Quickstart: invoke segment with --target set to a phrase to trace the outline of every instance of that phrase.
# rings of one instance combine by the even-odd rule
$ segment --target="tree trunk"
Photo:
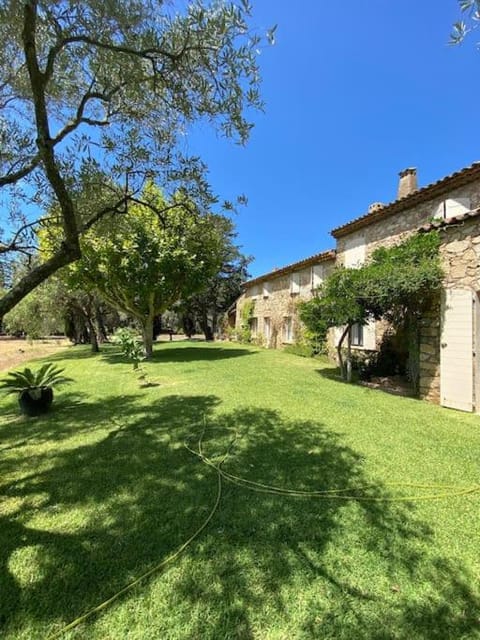
[[[350,326],[348,331],[347,338],[347,351],[346,374],[346,378],[347,382],[351,382],[352,378],[352,370],[351,347],[351,328]]]
[[[343,343],[347,334],[350,335],[350,330],[351,326],[347,325],[338,343],[337,348],[337,352],[340,370],[341,375],[342,379],[346,380],[347,378],[344,361],[342,355],[341,350],[343,346]]]
[[[153,354],[153,314],[150,314],[142,320],[142,333],[145,355],[147,359],[151,358]]]
[[[407,376],[411,383],[414,394],[418,397],[419,393],[419,382],[420,374],[419,365],[420,337],[418,317],[414,314],[409,314],[407,318],[406,329],[408,345]]]
[[[182,317],[182,323],[184,332],[187,337],[187,338],[191,338],[195,331],[195,323],[193,319],[190,315],[186,314],[185,313]]]
[[[97,341],[101,344],[107,341],[107,332],[106,330],[102,312],[99,304],[95,302],[93,303],[94,311],[94,317],[93,319],[95,330],[97,334]]]
[[[91,347],[91,352],[93,353],[97,353],[100,351],[98,342],[97,335],[94,325],[94,324],[88,316],[86,316],[87,323],[88,325],[89,335]]]

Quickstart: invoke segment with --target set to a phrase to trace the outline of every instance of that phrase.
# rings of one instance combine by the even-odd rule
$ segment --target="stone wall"
[[[440,339],[441,325],[440,327],[441,311],[440,296],[432,303],[431,309],[424,315],[420,321],[419,334],[420,332],[419,359],[419,394],[420,398],[438,404],[440,403]]]
[[[278,348],[284,346],[287,342],[284,335],[285,327],[285,318],[292,318],[292,343],[301,335],[302,327],[298,317],[297,307],[299,302],[311,299],[313,292],[313,278],[312,265],[277,276],[271,274],[261,283],[247,288],[237,302],[237,314],[236,325],[239,329],[241,322],[241,308],[246,300],[254,300],[253,318],[257,318],[257,340],[269,348]],[[321,262],[324,278],[330,273],[334,265],[334,259]],[[298,278],[298,292],[291,293],[291,276],[293,272]],[[265,317],[270,320],[270,336],[268,340],[264,340],[265,332]],[[263,286],[267,282],[267,287]]]
[[[442,266],[445,272],[444,288],[468,289],[474,292],[480,291],[480,221],[474,218],[455,225],[446,227],[440,231],[442,242],[440,249],[440,254]],[[431,312],[426,314],[422,321],[420,349],[421,384],[421,397],[436,403],[440,403],[440,365],[441,333],[441,300],[437,300]],[[479,329],[476,324],[478,318],[474,318],[474,331],[472,337],[472,350],[476,350],[475,337]],[[474,380],[474,387],[478,386],[479,380]]]
[[[347,246],[353,242],[355,237],[363,239],[366,250],[366,259],[379,246],[390,246],[397,244],[410,235],[419,227],[428,223],[432,218],[440,205],[447,197],[452,199],[461,198],[469,198],[471,210],[480,206],[480,181],[453,190],[447,194],[433,199],[391,216],[376,221],[363,228],[338,238],[337,243],[337,264],[344,264],[344,257]]]
[[[337,260],[339,264],[345,264],[345,251],[354,244],[363,240],[365,244],[365,260],[378,246],[391,246],[404,240],[421,226],[429,223],[441,203],[447,198],[469,198],[471,210],[480,206],[480,182],[477,181],[404,211],[395,216],[385,218],[342,237],[337,240]],[[475,291],[480,290],[480,222],[474,219],[455,226],[447,226],[440,231],[442,240],[440,251],[441,260],[445,273],[444,287],[469,288]],[[424,317],[420,324],[420,382],[420,397],[435,403],[440,403],[440,354],[441,306],[439,298],[433,303],[432,308]],[[376,329],[377,345],[381,342],[386,327],[386,323],[377,323]]]
[[[364,247],[363,256],[366,260],[378,246],[391,246],[400,242],[431,220],[446,199],[470,198],[470,209],[480,208],[480,179],[435,198],[374,222],[358,230],[347,234],[337,239],[337,261],[322,262],[325,276],[337,265],[344,265],[346,251],[352,251],[354,256],[358,254],[360,247]],[[257,319],[259,337],[264,334],[264,318],[270,318],[271,334],[268,346],[277,347],[284,345],[283,327],[285,317],[292,317],[294,335],[299,333],[300,329],[297,313],[297,305],[300,300],[308,300],[312,295],[312,266],[289,272],[276,277],[274,273],[267,276],[265,280],[269,285],[268,291],[264,290],[263,283],[247,288],[237,303],[236,324],[240,326],[240,308],[246,299],[255,299],[254,315]],[[445,273],[444,288],[466,288],[475,292],[480,291],[480,219],[472,218],[456,225],[447,226],[440,230],[442,241],[440,252],[441,260]],[[421,321],[419,329],[420,337],[419,352],[420,396],[432,402],[440,402],[440,350],[441,328],[441,304],[439,295]],[[385,322],[378,322],[376,328],[377,349],[388,326]],[[297,273],[299,278],[299,293],[290,293],[291,273]],[[475,327],[472,342],[475,351],[475,335],[480,332],[480,327]],[[333,348],[333,331],[330,331],[330,341]],[[476,380],[474,385],[480,387],[480,381]]]

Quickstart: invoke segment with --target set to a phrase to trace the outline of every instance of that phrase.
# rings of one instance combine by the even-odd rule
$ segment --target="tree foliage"
[[[68,268],[68,278],[70,283],[87,290],[95,290],[111,305],[135,318],[142,328],[146,356],[150,356],[152,352],[153,326],[154,317],[164,312],[176,302],[203,288],[211,277],[220,269],[222,254],[222,238],[218,231],[219,217],[211,214],[200,215],[188,207],[184,209],[175,206],[176,199],[168,203],[154,185],[150,184],[142,196],[147,205],[133,204],[126,213],[116,219],[113,225],[109,219],[101,221],[97,230],[87,233],[82,239],[82,258]],[[160,209],[165,211],[160,219],[155,211]]]
[[[463,15],[463,18],[453,24],[450,40],[450,44],[460,44],[469,33],[477,29],[480,23],[480,0],[457,0]]]
[[[260,38],[249,28],[250,8],[247,0],[241,2],[196,0],[186,4],[161,0],[119,0],[113,3],[102,0],[4,0],[0,7],[0,46],[3,54],[0,69],[0,185],[4,202],[10,206],[10,218],[0,231],[0,256],[5,266],[11,255],[30,254],[36,250],[36,232],[52,202],[58,207],[63,239],[49,259],[38,263],[0,298],[0,318],[52,273],[81,257],[80,237],[105,216],[125,213],[131,203],[137,201],[147,178],[156,180],[169,198],[181,188],[197,210],[207,211],[216,199],[209,188],[201,158],[185,156],[183,138],[191,124],[202,119],[214,125],[223,134],[245,143],[252,126],[248,118],[249,110],[263,107],[258,92],[260,79],[256,59]],[[86,202],[79,194],[93,192],[103,194],[93,202]]]
[[[57,333],[62,333],[64,329],[64,308],[59,302],[59,294],[57,283],[47,280],[29,294],[4,317],[2,328],[10,335],[20,335],[25,334],[28,339],[35,339]]]
[[[246,281],[248,275],[247,268],[251,259],[243,255],[234,241],[236,236],[232,221],[224,217],[217,217],[215,222],[221,241],[220,269],[207,282],[203,289],[182,302],[179,308],[185,332],[199,325],[207,340],[212,340],[219,326],[219,321],[231,305],[240,296],[242,283]]]
[[[343,375],[348,375],[343,369],[342,346],[347,338],[348,354],[347,365],[350,358],[350,331],[354,324],[364,325],[370,320],[384,318],[398,325],[414,318],[418,318],[431,303],[432,297],[441,285],[443,274],[438,253],[440,239],[436,231],[425,234],[416,234],[396,246],[378,248],[373,252],[369,261],[358,269],[337,268],[324,282],[313,299],[300,305],[300,317],[310,331],[326,335],[328,329],[334,327],[343,327],[343,332],[337,348]]]

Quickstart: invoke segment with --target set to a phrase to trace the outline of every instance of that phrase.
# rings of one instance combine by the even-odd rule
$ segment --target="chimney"
[[[399,173],[400,179],[398,188],[397,199],[403,198],[418,190],[417,181],[417,177],[416,168],[407,168]]]
[[[384,204],[380,202],[375,202],[368,206],[368,214],[373,213],[380,210],[384,207]]]

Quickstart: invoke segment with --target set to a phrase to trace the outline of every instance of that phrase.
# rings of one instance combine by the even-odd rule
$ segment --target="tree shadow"
[[[111,349],[113,345],[107,344],[102,346],[100,352],[92,352],[91,347],[87,345],[80,344],[76,345],[71,344],[65,351],[59,351],[37,359],[39,363],[46,361],[64,361],[73,360],[75,361],[99,358],[103,353],[102,349]]]
[[[357,387],[379,392],[398,397],[404,397],[413,400],[420,400],[409,388],[405,386],[400,389],[380,385],[375,385],[367,382],[363,382],[357,378],[354,377],[352,381],[348,382],[342,378],[339,367],[335,366],[329,366],[314,370],[323,378],[330,381],[351,387]]]
[[[362,457],[343,443],[341,435],[326,429],[321,422],[289,421],[273,410],[247,408],[220,414],[220,400],[214,396],[167,396],[145,407],[140,394],[77,405],[68,396],[55,413],[26,426],[26,448],[20,443],[0,457],[0,496],[7,506],[0,513],[0,629],[12,639],[27,627],[31,637],[43,637],[115,593],[133,578],[171,554],[202,524],[216,497],[216,473],[182,446],[186,439],[194,449],[204,430],[203,445],[206,454],[216,460],[230,448],[225,469],[249,480],[300,490],[347,489],[357,497],[353,500],[295,498],[249,491],[225,482],[221,504],[210,525],[179,561],[185,570],[173,573],[162,596],[156,625],[162,637],[170,637],[172,618],[163,614],[175,611],[175,623],[186,629],[185,638],[256,638],[266,634],[268,615],[294,629],[291,637],[380,638],[459,638],[477,627],[473,613],[480,603],[465,569],[442,558],[428,560],[424,547],[434,544],[433,532],[416,515],[412,504],[362,500],[390,496],[386,487],[366,476]],[[429,585],[422,600],[411,593],[397,595],[372,586],[376,579],[391,584],[402,579]],[[379,625],[378,612],[382,608],[395,626],[395,637]],[[2,427],[0,437],[4,447],[15,445],[19,436]],[[292,595],[298,587],[301,606],[292,606]],[[363,582],[352,569],[358,564],[366,574]],[[82,630],[86,638],[95,619],[86,622]],[[25,564],[31,565],[30,580],[24,579]],[[29,447],[36,446],[33,460]]]
[[[161,347],[154,350],[152,358],[146,362],[167,363],[179,363],[222,360],[239,357],[255,355],[257,352],[250,349],[236,348],[224,348],[220,347],[216,344],[212,346],[198,347],[170,347],[170,342],[167,346]],[[102,353],[103,359],[110,363],[130,363],[130,361],[118,352],[106,351]]]

